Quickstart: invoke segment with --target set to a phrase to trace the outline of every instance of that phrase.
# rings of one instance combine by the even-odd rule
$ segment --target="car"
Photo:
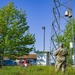
[[[32,65],[36,65],[36,61],[34,60],[29,60],[29,64]]]
[[[12,60],[3,60],[3,66],[14,66],[18,64]]]

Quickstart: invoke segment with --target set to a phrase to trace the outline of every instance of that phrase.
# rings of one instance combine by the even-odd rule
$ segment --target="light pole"
[[[43,31],[44,29],[43,41],[43,51],[45,51],[45,26],[42,26]]]

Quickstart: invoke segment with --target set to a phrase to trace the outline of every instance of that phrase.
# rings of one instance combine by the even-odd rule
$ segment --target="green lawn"
[[[0,71],[0,75],[62,75],[61,72],[61,71],[57,74],[55,74],[54,67],[55,66],[30,66],[27,68],[19,66],[3,66],[2,70],[1,68]],[[69,67],[67,67],[67,70],[65,75],[75,75],[75,68]]]

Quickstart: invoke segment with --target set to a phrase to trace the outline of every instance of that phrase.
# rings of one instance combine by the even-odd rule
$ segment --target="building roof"
[[[18,57],[15,58],[22,59],[36,59],[37,57],[37,55],[35,54],[28,54],[30,55],[25,55]]]
[[[38,51],[35,53],[51,53],[48,51]]]

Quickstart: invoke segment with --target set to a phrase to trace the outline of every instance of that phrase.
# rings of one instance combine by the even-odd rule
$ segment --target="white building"
[[[40,51],[38,52],[37,53],[37,65],[43,65],[44,66],[49,65],[49,52],[45,51],[46,52]]]

